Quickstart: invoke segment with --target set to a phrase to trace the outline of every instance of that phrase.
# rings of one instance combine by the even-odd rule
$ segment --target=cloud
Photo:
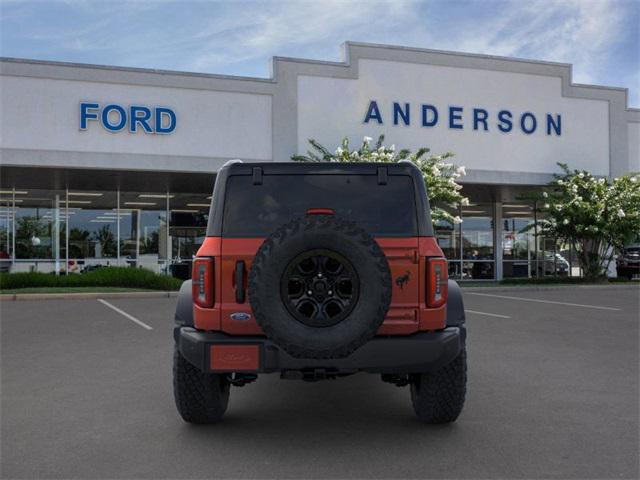
[[[133,66],[256,76],[267,76],[269,58],[276,55],[328,60],[341,60],[340,44],[346,40],[391,44],[573,63],[575,82],[633,87],[632,98],[637,104],[640,79],[639,43],[640,3],[636,0],[613,0],[437,1],[425,2],[405,0],[391,1],[373,0],[277,1],[191,2],[94,2],[86,0],[67,0],[63,2],[17,2],[4,0],[2,10],[2,46],[4,55],[8,55]]]
[[[416,2],[398,1],[393,3],[376,1],[366,2],[351,2],[336,0],[326,0],[321,2],[260,2],[247,9],[248,4],[242,4],[230,9],[225,17],[217,19],[195,35],[200,46],[191,64],[196,69],[217,67],[222,63],[261,60],[287,51],[326,52],[327,48],[333,49],[332,56],[337,57],[339,43],[366,34],[388,30],[390,26],[402,27],[402,23],[417,8]]]

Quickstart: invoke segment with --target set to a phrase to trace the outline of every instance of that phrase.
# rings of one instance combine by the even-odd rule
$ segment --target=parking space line
[[[510,316],[498,314],[483,312],[466,309],[465,310],[466,313],[470,313],[478,315],[489,316],[499,318],[508,319],[512,318]]]
[[[534,302],[569,306],[596,309],[614,311],[620,311],[620,308],[582,304],[564,302],[548,300],[533,299],[524,297],[519,297],[502,295],[490,294],[474,292],[465,292],[465,295],[472,295],[506,299],[515,300]]]
[[[143,322],[124,311],[115,306],[108,302],[103,299],[98,299],[98,303],[99,302],[115,311],[130,320],[142,327],[148,330],[152,330],[152,327]]]

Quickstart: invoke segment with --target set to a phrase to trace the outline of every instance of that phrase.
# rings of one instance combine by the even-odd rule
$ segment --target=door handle
[[[236,290],[235,293],[236,303],[243,304],[245,300],[244,277],[245,265],[244,261],[237,261],[235,269],[235,286]]]

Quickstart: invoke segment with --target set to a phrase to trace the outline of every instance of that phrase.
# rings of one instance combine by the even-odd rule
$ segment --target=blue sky
[[[640,0],[404,1],[321,0],[288,2],[264,1],[110,1],[74,0],[54,1],[0,0],[1,56],[251,76],[269,77],[269,58],[275,55],[327,60],[342,60],[341,43],[347,40],[390,44],[566,62],[574,64],[574,82],[626,87],[630,89],[630,106],[640,106]]]

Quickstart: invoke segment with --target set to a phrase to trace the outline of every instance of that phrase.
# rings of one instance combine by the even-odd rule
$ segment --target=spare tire
[[[345,357],[372,338],[384,320],[389,308],[392,290],[390,269],[385,255],[373,238],[355,223],[341,220],[329,215],[309,215],[281,226],[266,239],[255,256],[249,276],[249,299],[256,320],[268,338],[295,357],[323,359]]]

